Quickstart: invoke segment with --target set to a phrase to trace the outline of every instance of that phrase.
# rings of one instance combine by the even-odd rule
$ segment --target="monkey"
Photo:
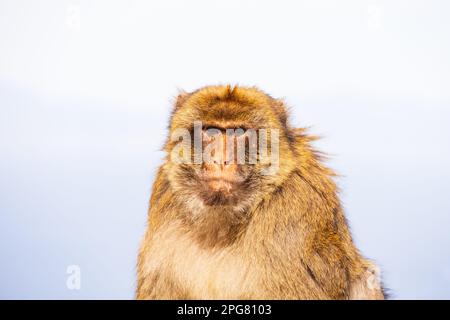
[[[309,134],[306,129],[293,127],[288,118],[288,108],[283,99],[276,99],[255,87],[218,85],[204,87],[190,93],[182,92],[177,97],[170,117],[169,136],[164,146],[166,156],[156,175],[150,199],[147,228],[138,253],[136,299],[380,299],[385,298],[378,267],[372,262],[363,257],[354,244],[338,195],[338,188],[334,181],[336,173],[323,164],[324,155],[311,146],[316,137]],[[265,141],[275,138],[270,144],[246,134],[225,134],[245,130],[265,131]],[[251,162],[250,147],[265,145],[267,150],[256,148],[256,161]],[[244,146],[240,162],[235,159],[239,142]],[[180,140],[176,132],[197,138]],[[213,141],[219,142],[217,148],[208,148]],[[277,157],[270,157],[269,153],[276,153]]]

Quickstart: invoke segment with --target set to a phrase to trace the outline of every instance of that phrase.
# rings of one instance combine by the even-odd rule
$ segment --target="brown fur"
[[[137,294],[137,299],[382,299],[384,295],[373,264],[363,258],[353,244],[332,177],[334,173],[321,164],[319,154],[311,148],[310,143],[314,138],[306,134],[305,130],[292,128],[288,123],[284,103],[269,96],[255,88],[220,86],[204,87],[190,94],[184,93],[178,97],[171,119],[170,132],[178,128],[191,128],[194,120],[200,120],[207,124],[229,127],[280,128],[280,165],[278,174],[271,176],[258,175],[258,166],[241,168],[245,182],[238,187],[232,200],[212,199],[199,178],[199,165],[177,165],[167,159],[158,171],[150,202],[148,228],[139,252]],[[169,153],[174,144],[168,140],[164,149]]]

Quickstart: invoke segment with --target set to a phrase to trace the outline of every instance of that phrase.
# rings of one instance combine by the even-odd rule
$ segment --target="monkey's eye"
[[[223,132],[219,129],[214,127],[208,127],[203,130],[203,133],[204,137],[209,139],[219,137],[222,133]]]
[[[234,129],[234,134],[237,138],[241,137],[245,135],[246,131],[244,128],[234,128],[233,131]]]
[[[203,130],[206,132],[219,132],[222,130],[216,127],[210,126],[206,126],[208,127],[204,127]]]

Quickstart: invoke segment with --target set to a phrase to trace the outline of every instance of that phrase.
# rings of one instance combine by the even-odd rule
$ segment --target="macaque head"
[[[191,201],[196,198],[196,206],[200,202],[202,206],[219,206],[232,207],[241,210],[247,208],[258,195],[277,185],[287,170],[293,156],[289,141],[289,130],[286,123],[286,110],[282,103],[254,88],[221,86],[203,88],[190,94],[184,93],[178,97],[171,119],[170,130],[171,134],[165,148],[168,153],[167,171],[170,183],[178,191],[189,197]]]

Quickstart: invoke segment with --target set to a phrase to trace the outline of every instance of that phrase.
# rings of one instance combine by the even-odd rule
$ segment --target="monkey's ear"
[[[274,99],[274,101],[272,105],[272,107],[280,122],[283,127],[287,129],[288,127],[288,114],[284,101],[280,99]]]
[[[288,120],[289,109],[286,106],[284,101],[280,99],[274,99],[272,106],[273,109],[280,122],[281,125],[287,137],[290,142],[295,142],[297,136],[303,136],[304,134],[304,130],[302,129],[294,128],[289,125]],[[309,139],[313,140],[317,139],[314,137],[309,137]]]
[[[175,105],[174,103],[174,108],[173,112],[174,112],[180,108],[186,101],[189,97],[191,95],[183,90],[180,90],[177,97],[176,98]]]

